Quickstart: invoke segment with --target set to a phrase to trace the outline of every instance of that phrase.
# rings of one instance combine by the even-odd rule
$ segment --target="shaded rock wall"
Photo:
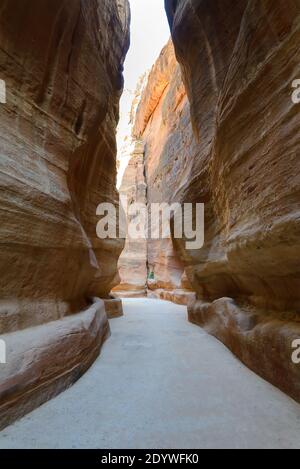
[[[116,283],[117,260],[123,246],[121,241],[101,241],[96,238],[96,206],[103,201],[118,201],[115,187],[116,171],[116,154],[115,133],[118,116],[118,104],[123,85],[122,65],[128,45],[129,9],[127,0],[2,0],[0,10],[0,78],[6,81],[7,103],[0,106],[0,228],[1,234],[0,265],[1,276],[0,289],[0,334],[7,334],[54,321],[59,325],[61,318],[90,307],[90,297],[107,297],[112,286]],[[98,338],[94,347],[98,352],[103,339],[107,334],[107,323],[99,321],[94,333]],[[0,408],[10,394],[6,374],[0,374],[1,401]],[[83,339],[76,345],[81,351],[81,361],[90,363],[94,357],[86,347],[86,343]],[[49,398],[64,387],[63,383],[48,390],[38,399]],[[68,355],[68,343],[61,334],[60,353]],[[51,360],[55,348],[50,348],[47,360]],[[88,329],[82,328],[82,334],[89,334]],[[70,334],[66,322],[65,335]],[[12,375],[9,382],[15,381]]]
[[[182,0],[176,1],[166,0],[166,7],[177,57],[180,64],[191,107],[191,119],[198,147],[191,163],[190,176],[182,188],[181,197],[182,202],[204,202],[206,206],[205,247],[199,251],[186,251],[184,242],[175,242],[177,251],[199,299],[189,310],[190,319],[206,328],[219,338],[251,368],[300,401],[300,368],[291,361],[293,339],[300,337],[300,267],[299,260],[300,244],[299,202],[300,186],[299,146],[299,106],[294,105],[291,99],[293,81],[300,76],[300,4],[299,0],[242,0],[238,2],[231,0]]]

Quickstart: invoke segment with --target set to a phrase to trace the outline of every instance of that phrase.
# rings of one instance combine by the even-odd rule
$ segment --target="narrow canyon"
[[[137,398],[129,405],[133,416],[137,412],[133,405],[149,378],[146,369],[163,384],[169,361],[174,373],[188,373],[187,390],[193,404],[193,418],[209,420],[209,407],[222,400],[222,382],[213,402],[219,365],[232,374],[233,400],[245,385],[250,403],[257,394],[263,407],[271,402],[269,410],[281,414],[287,428],[300,429],[300,363],[292,359],[295,343],[300,343],[300,162],[299,104],[292,99],[293,82],[300,78],[300,0],[164,0],[171,36],[149,73],[140,78],[133,100],[131,115],[130,153],[119,191],[116,187],[117,171],[117,150],[116,139],[120,100],[124,87],[123,66],[130,44],[130,2],[123,0],[2,0],[0,8],[0,79],[6,80],[6,104],[0,104],[0,230],[1,234],[0,339],[6,346],[6,363],[0,364],[0,431],[52,399],[34,414],[37,424],[65,406],[64,396],[70,394],[70,416],[78,395],[98,384],[87,400],[87,408],[94,408],[98,399],[111,410],[125,406],[124,398]],[[143,204],[150,211],[151,204],[204,204],[204,246],[200,249],[187,249],[186,237],[174,237],[174,216],[170,221],[169,239],[98,238],[97,233],[97,207],[102,203],[112,203],[119,214],[119,196],[127,198],[129,204]],[[137,383],[130,385],[123,371],[131,376],[130,360],[138,360]],[[229,433],[224,445],[245,445],[239,434]],[[209,398],[198,407],[191,383]],[[197,420],[189,428],[191,435],[184,445],[196,444]],[[118,372],[126,395],[117,397],[116,381]],[[178,377],[171,376],[174,395],[180,400]],[[168,406],[168,389],[162,384],[164,409]],[[108,420],[102,422],[107,434],[116,422]],[[164,444],[172,448],[171,423]],[[13,441],[19,430],[12,425],[8,441]],[[190,339],[191,369],[186,367]],[[226,400],[225,409],[239,418]],[[179,414],[191,410],[174,405]],[[98,357],[107,339],[106,355]],[[156,362],[142,348],[152,349]],[[109,221],[119,226],[119,215]],[[163,411],[156,410],[156,423]],[[151,439],[156,448],[160,438]],[[224,381],[224,392],[231,387]],[[269,438],[276,438],[277,427]]]
[[[173,38],[164,49],[151,71],[135,114],[132,136],[136,146],[124,176],[121,191],[127,193],[130,201],[142,202],[146,193],[147,203],[205,203],[205,244],[201,250],[186,250],[185,239],[134,241],[127,239],[127,246],[119,261],[121,284],[114,289],[116,296],[141,296],[156,297],[188,305],[188,320],[199,325],[219,339],[251,369],[300,402],[300,369],[291,360],[291,344],[300,337],[299,193],[300,185],[299,156],[299,108],[291,99],[293,80],[300,75],[299,38],[299,2],[264,1],[215,1],[213,6],[205,1],[167,2],[166,7]]]

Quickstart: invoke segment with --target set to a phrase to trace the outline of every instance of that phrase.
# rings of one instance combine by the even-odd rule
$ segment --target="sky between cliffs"
[[[125,68],[124,72],[125,84],[124,92],[120,104],[120,119],[117,136],[118,150],[119,156],[126,136],[130,133],[129,122],[129,115],[134,92],[136,88],[138,80],[146,71],[150,69],[158,57],[162,49],[167,42],[170,36],[169,26],[164,8],[164,0],[130,0],[131,12],[131,45],[125,63]],[[122,158],[118,179],[118,187],[120,184],[122,175],[128,161],[129,154]]]

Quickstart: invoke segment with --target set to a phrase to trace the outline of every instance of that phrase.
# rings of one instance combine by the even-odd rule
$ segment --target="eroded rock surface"
[[[110,333],[104,302],[97,299],[94,304],[84,312],[66,317],[57,321],[1,336],[7,347],[7,365],[1,365],[0,386],[0,430],[6,426],[31,411],[71,385],[86,371],[99,354],[100,348]]]
[[[182,186],[190,180],[193,158],[197,149],[196,143],[190,123],[190,108],[182,80],[180,67],[176,60],[172,41],[168,42],[154,66],[150,74],[147,85],[143,93],[137,112],[134,130],[135,137],[140,139],[144,142],[145,148],[144,160],[147,189],[147,201],[150,213],[152,203],[165,203],[170,204],[181,201],[180,193]],[[169,300],[182,304],[187,304],[190,299],[194,297],[191,286],[185,274],[183,264],[174,250],[171,239],[154,239],[149,235],[147,252],[148,268],[148,296]],[[152,227],[159,224],[159,217],[151,219],[149,215]]]
[[[119,199],[115,188],[116,170],[116,154],[115,131],[118,118],[118,104],[123,85],[122,65],[128,45],[129,7],[127,0],[29,0],[2,0],[0,11],[0,78],[6,81],[7,103],[0,106],[0,197],[1,201],[0,216],[1,245],[0,254],[0,334],[7,334],[55,321],[89,307],[91,297],[107,297],[112,286],[116,284],[117,261],[122,248],[122,241],[102,241],[96,238],[96,207],[102,202],[115,202]],[[93,361],[84,339],[77,344],[80,360],[88,365]],[[60,385],[46,389],[38,401],[49,398],[71,382],[62,380]],[[108,325],[100,321],[93,334],[99,337],[97,351]],[[11,394],[2,379],[5,390],[1,395],[0,407]],[[61,336],[61,353],[69,354],[62,344],[69,345]],[[49,348],[47,360],[51,361],[55,348]],[[66,339],[72,331],[65,327]],[[10,375],[8,383],[14,383],[14,375]],[[89,330],[84,328],[81,333],[88,336]],[[17,407],[13,415],[19,416]]]
[[[112,298],[108,299],[104,300],[106,315],[107,314],[108,319],[112,319],[120,317],[122,317],[124,313],[123,312],[123,307],[121,299],[117,298]]]
[[[189,104],[181,76],[180,67],[176,59],[171,39],[159,56],[150,73],[146,84],[143,88],[133,120],[134,122],[132,132],[135,148],[125,172],[120,190],[121,195],[128,198],[129,207],[132,202],[147,204],[148,208],[149,222],[148,239],[133,240],[128,235],[125,247],[119,261],[119,271],[122,283],[113,290],[114,295],[125,297],[133,297],[146,296],[173,301],[180,304],[186,304],[195,297],[184,271],[184,266],[175,252],[171,239],[152,239],[150,223],[154,230],[160,224],[159,217],[151,219],[151,204],[180,202],[180,186],[189,180],[193,153],[197,151],[190,121],[190,113]]]
[[[198,146],[189,163],[189,174],[181,185],[181,202],[204,202],[206,207],[205,247],[198,251],[186,251],[184,241],[176,243],[176,250],[186,269],[187,276],[197,293],[198,301],[188,309],[192,321],[205,327],[227,345],[251,368],[295,398],[300,401],[300,367],[291,361],[293,339],[300,337],[300,269],[299,258],[300,246],[299,201],[300,179],[299,152],[299,107],[292,102],[292,81],[300,77],[300,0],[242,0],[238,2],[231,0],[185,0],[165,1],[177,57],[180,64],[191,107],[192,124]],[[174,164],[174,157],[167,162]]]
[[[119,259],[118,267],[121,281],[119,285],[114,288],[112,292],[114,296],[127,297],[142,297],[146,296],[147,290],[147,241],[145,237],[141,237],[140,239],[136,239],[128,233],[125,243],[125,247]],[[129,213],[133,203],[147,205],[147,188],[144,171],[144,144],[140,141],[135,141],[133,150],[128,164],[125,171],[119,193],[124,202],[122,203],[128,223],[134,215]]]

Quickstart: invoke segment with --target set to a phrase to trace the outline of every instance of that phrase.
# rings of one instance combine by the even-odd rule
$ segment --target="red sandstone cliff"
[[[148,282],[149,295],[175,300],[178,289],[191,288],[197,293],[197,300],[189,305],[189,318],[223,341],[246,365],[296,399],[300,401],[300,367],[292,362],[293,341],[300,337],[299,195],[300,185],[299,146],[299,107],[292,102],[292,82],[300,76],[300,2],[295,0],[273,2],[269,1],[197,0],[172,2],[167,0],[166,5],[179,66],[175,59],[171,42],[165,48],[153,68],[137,111],[134,135],[145,144],[144,162],[148,202],[205,203],[205,244],[201,250],[186,250],[186,240],[149,240],[147,244]]]
[[[141,96],[134,120],[133,137],[139,144],[140,152],[134,151],[125,173],[120,192],[128,197],[130,201],[147,203],[150,215],[151,203],[170,202],[180,201],[180,185],[189,180],[192,156],[196,150],[195,141],[190,123],[189,105],[182,80],[180,68],[175,57],[173,46],[171,40],[164,49],[153,67]],[[158,297],[185,304],[194,295],[184,272],[184,266],[174,251],[171,239],[159,240],[154,240],[150,238],[137,241],[127,239],[125,249],[120,258],[119,265],[119,270],[122,281],[121,285],[115,288],[114,294],[122,296],[135,296],[147,293],[149,297]]]
[[[128,234],[126,239],[125,246],[118,263],[119,268],[120,284],[113,289],[113,295],[123,297],[142,297],[146,296],[147,290],[147,238],[135,239]],[[119,192],[121,198],[124,197],[127,201],[127,213],[125,214],[128,222],[131,218],[128,212],[132,203],[146,205],[147,201],[147,189],[144,172],[144,146],[142,142],[136,141],[134,145],[134,149],[124,174]]]
[[[197,141],[197,150],[192,157],[190,172],[181,189],[181,202],[204,202],[206,206],[205,246],[202,250],[189,252],[185,248],[183,242],[176,242],[177,252],[197,293],[198,301],[188,309],[191,321],[203,326],[222,341],[252,369],[300,401],[300,367],[291,361],[293,339],[300,338],[300,270],[299,257],[300,247],[299,200],[300,182],[299,149],[299,106],[293,105],[291,84],[300,74],[300,2],[296,0],[214,0],[183,0],[177,1],[165,0],[177,57],[180,64],[191,107],[192,124]]]
[[[96,238],[96,206],[103,201],[118,201],[115,187],[116,171],[116,151],[115,134],[118,117],[118,104],[123,85],[122,65],[128,45],[129,11],[127,0],[2,0],[0,15],[0,78],[6,81],[7,103],[0,106],[0,166],[0,229],[1,233],[0,332],[8,345],[8,363],[0,377],[0,426],[5,425],[63,389],[80,376],[98,354],[100,346],[109,330],[103,304],[98,301],[91,307],[91,297],[107,297],[114,283],[118,258],[123,246],[121,241],[101,241]],[[86,312],[74,315],[82,310]]]
[[[181,71],[175,57],[173,45],[170,40],[152,69],[138,108],[133,132],[136,138],[141,138],[145,146],[145,172],[147,188],[147,201],[150,211],[152,203],[168,203],[181,202],[179,194],[181,186],[191,178],[190,172],[192,156],[196,150],[195,142],[190,123],[190,114],[189,105],[181,76]],[[184,266],[174,251],[171,239],[152,240],[149,236],[148,245],[148,296],[162,298],[185,304],[193,295],[184,272]],[[158,219],[152,222],[159,223]]]

